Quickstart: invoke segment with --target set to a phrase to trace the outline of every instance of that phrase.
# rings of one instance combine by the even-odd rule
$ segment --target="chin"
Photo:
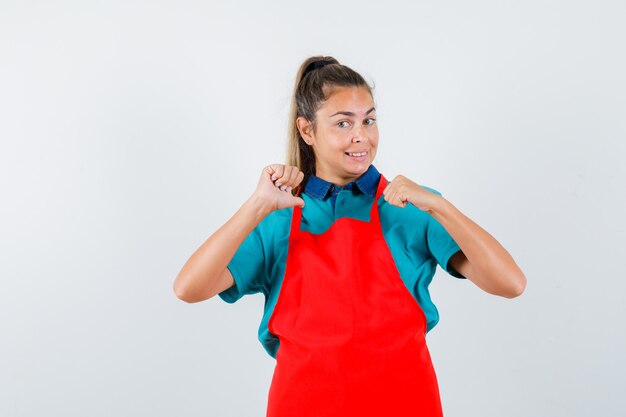
[[[361,174],[367,171],[372,162],[371,160],[367,161],[364,161],[358,164],[348,164],[346,167],[346,171],[347,171],[354,174]]]

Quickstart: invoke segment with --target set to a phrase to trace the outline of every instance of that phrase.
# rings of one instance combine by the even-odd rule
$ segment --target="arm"
[[[446,199],[437,192],[431,192],[403,175],[397,175],[393,180],[389,182],[383,192],[386,201],[399,207],[405,207],[409,203],[430,214],[447,232],[462,250],[452,256],[448,262],[454,269],[488,293],[509,298],[517,297],[523,292],[526,286],[526,278],[511,256],[499,243],[496,239],[460,211]]]
[[[235,283],[234,277],[227,267],[246,238],[268,214],[275,210],[294,206],[295,204],[304,205],[303,199],[292,195],[291,190],[302,181],[304,174],[296,167],[279,164],[272,164],[263,168],[256,190],[231,218],[202,244],[186,262],[173,283],[173,289],[177,297],[182,300],[190,303],[202,301],[210,298],[230,287]]]
[[[210,298],[233,285],[234,281],[231,273],[226,267],[243,241],[250,233],[270,212],[266,204],[254,195],[248,199],[230,219],[201,245],[186,262],[176,278],[173,287],[175,293],[178,298],[189,303],[202,301]]]
[[[436,196],[436,203],[432,205],[429,212],[448,232],[457,243],[462,250],[451,257],[450,263],[456,270],[469,279],[486,292],[508,298],[513,298],[521,295],[526,286],[526,278],[511,256],[497,240],[486,231],[456,208],[453,204],[441,196]]]

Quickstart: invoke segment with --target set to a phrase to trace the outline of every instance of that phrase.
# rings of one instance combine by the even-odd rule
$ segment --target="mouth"
[[[343,153],[351,160],[356,161],[365,161],[369,154],[369,151],[365,151],[363,152],[347,152]]]

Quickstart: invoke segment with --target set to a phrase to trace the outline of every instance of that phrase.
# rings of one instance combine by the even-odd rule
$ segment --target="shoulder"
[[[257,232],[264,238],[270,240],[274,240],[274,238],[284,236],[285,234],[289,234],[290,225],[293,212],[293,207],[291,207],[273,211],[266,216],[257,226]]]

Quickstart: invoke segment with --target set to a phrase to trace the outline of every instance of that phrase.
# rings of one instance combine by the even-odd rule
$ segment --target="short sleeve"
[[[222,299],[228,303],[234,303],[246,294],[252,294],[264,292],[267,280],[263,242],[261,234],[261,221],[244,240],[235,253],[233,257],[227,266],[233,276],[235,283],[230,287],[218,294]]]
[[[447,231],[432,215],[428,215],[429,218],[427,228],[427,243],[429,251],[436,261],[444,270],[454,277],[466,279],[466,278],[452,267],[449,263],[450,258],[456,253],[461,250],[457,243]],[[438,191],[430,188],[428,189],[439,195],[442,194]]]

